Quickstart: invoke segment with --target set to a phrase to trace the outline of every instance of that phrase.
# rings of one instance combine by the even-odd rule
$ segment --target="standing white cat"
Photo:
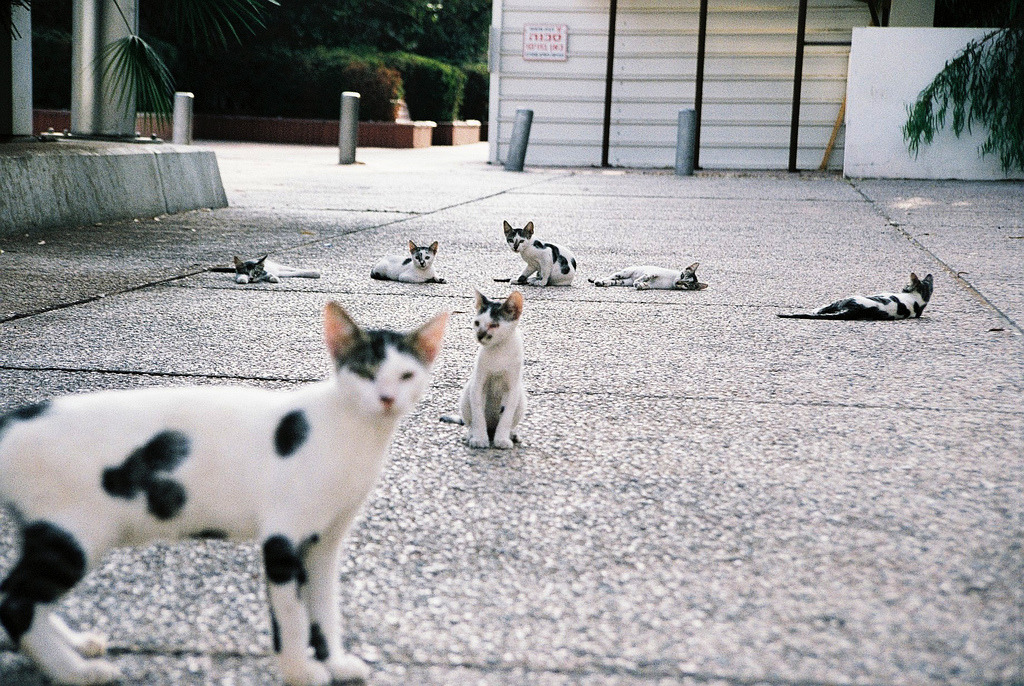
[[[408,245],[410,256],[406,257],[399,255],[384,256],[371,270],[371,278],[379,280],[390,280],[411,283],[446,283],[445,279],[437,277],[434,270],[433,262],[437,254],[439,245],[437,241],[433,242],[430,246],[421,247],[416,245],[412,240]]]
[[[525,411],[527,399],[522,377],[524,355],[522,335],[517,325],[523,309],[523,295],[516,290],[504,301],[489,300],[476,290],[476,314],[473,324],[480,347],[469,379],[460,396],[460,418],[445,416],[441,420],[466,426],[466,441],[472,448],[489,448],[510,449],[518,439],[515,431]]]
[[[0,622],[15,643],[51,680],[63,684],[105,684],[119,679],[117,667],[102,658],[106,643],[101,637],[73,632],[54,612],[57,603],[111,547],[203,535],[260,542],[271,610],[272,639],[284,681],[291,686],[325,685],[334,680],[366,679],[368,666],[343,650],[338,599],[338,560],[341,541],[380,475],[396,424],[422,396],[429,382],[430,368],[439,351],[448,313],[442,313],[411,333],[362,329],[333,301],[325,309],[325,339],[336,369],[330,379],[289,392],[223,387],[159,388],[72,395],[22,408],[0,417],[0,502],[6,503],[21,529],[22,555],[0,587]]]
[[[510,281],[515,284],[526,284],[536,286],[570,286],[576,273],[577,264],[573,253],[567,248],[551,243],[546,243],[533,238],[534,232],[533,221],[529,222],[521,229],[514,228],[505,220],[503,224],[505,237],[510,248],[522,257],[527,264],[521,274],[512,277]]]

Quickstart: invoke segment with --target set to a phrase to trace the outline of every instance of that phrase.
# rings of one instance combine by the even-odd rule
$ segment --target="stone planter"
[[[439,122],[433,133],[433,144],[449,146],[476,143],[481,141],[481,122],[477,120],[466,120],[463,121]]]
[[[194,122],[195,139],[337,146],[339,133],[338,120],[281,118],[196,114]],[[362,147],[419,148],[430,147],[436,123],[428,121],[399,121],[395,122],[360,122],[357,146]],[[50,128],[59,133],[70,126],[70,112],[61,110],[35,110],[33,128],[36,133],[43,132]],[[158,127],[154,131],[140,114],[136,129],[147,136],[154,132],[168,142],[171,138],[170,126]]]
[[[358,147],[415,148],[431,147],[433,132],[437,125],[430,121],[398,121],[394,122],[359,122]]]
[[[52,128],[54,132],[60,133],[70,128],[71,117],[70,111],[66,110],[34,109],[33,114],[33,134],[45,133]],[[136,120],[136,131],[147,137],[154,133],[163,140],[170,141],[172,137],[172,125],[170,121],[161,122],[154,117],[148,117],[143,114],[138,114]]]

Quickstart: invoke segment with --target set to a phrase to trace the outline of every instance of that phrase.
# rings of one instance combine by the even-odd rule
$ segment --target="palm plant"
[[[988,136],[979,149],[981,155],[998,154],[1004,173],[1014,168],[1024,170],[1024,0],[1002,0],[980,7],[967,0],[945,0],[939,3],[954,24],[1003,27],[969,43],[958,56],[946,63],[943,69],[908,108],[908,119],[902,130],[911,152],[917,154],[921,145],[930,143],[938,130],[945,127],[948,112],[952,109],[952,130],[958,137],[965,129],[970,133],[973,123],[978,122],[987,126]]]

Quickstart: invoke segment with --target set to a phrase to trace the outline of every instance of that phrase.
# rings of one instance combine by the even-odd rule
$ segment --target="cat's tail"
[[[777,313],[777,317],[784,318],[809,319],[840,320],[851,319],[848,313],[844,312],[838,313]]]
[[[457,417],[450,415],[442,415],[439,419],[443,422],[453,424],[461,425],[465,425],[464,421],[461,417]]]
[[[381,273],[376,271],[377,270],[372,270],[370,274],[371,279],[380,280],[388,280],[386,276]]]
[[[211,267],[207,267],[207,271],[211,272],[236,273],[236,268],[232,266],[215,266]]]

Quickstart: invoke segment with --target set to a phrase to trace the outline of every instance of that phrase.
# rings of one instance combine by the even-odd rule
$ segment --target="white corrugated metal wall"
[[[526,164],[600,165],[601,153],[609,6],[609,0],[495,0],[492,60],[491,161],[504,162],[516,108],[526,107],[535,111]],[[786,169],[788,162],[798,7],[798,0],[709,0],[700,160],[703,168]],[[677,112],[694,104],[700,0],[618,0],[609,160],[613,166],[670,167],[674,164]],[[805,50],[798,157],[799,168],[818,168],[844,96],[849,48],[845,46],[808,46]],[[853,0],[810,0],[806,33],[808,41],[849,41],[851,27],[869,24],[867,4]],[[539,62],[523,60],[523,26],[531,22],[568,25],[568,61]],[[842,168],[843,140],[841,131],[829,167]]]

